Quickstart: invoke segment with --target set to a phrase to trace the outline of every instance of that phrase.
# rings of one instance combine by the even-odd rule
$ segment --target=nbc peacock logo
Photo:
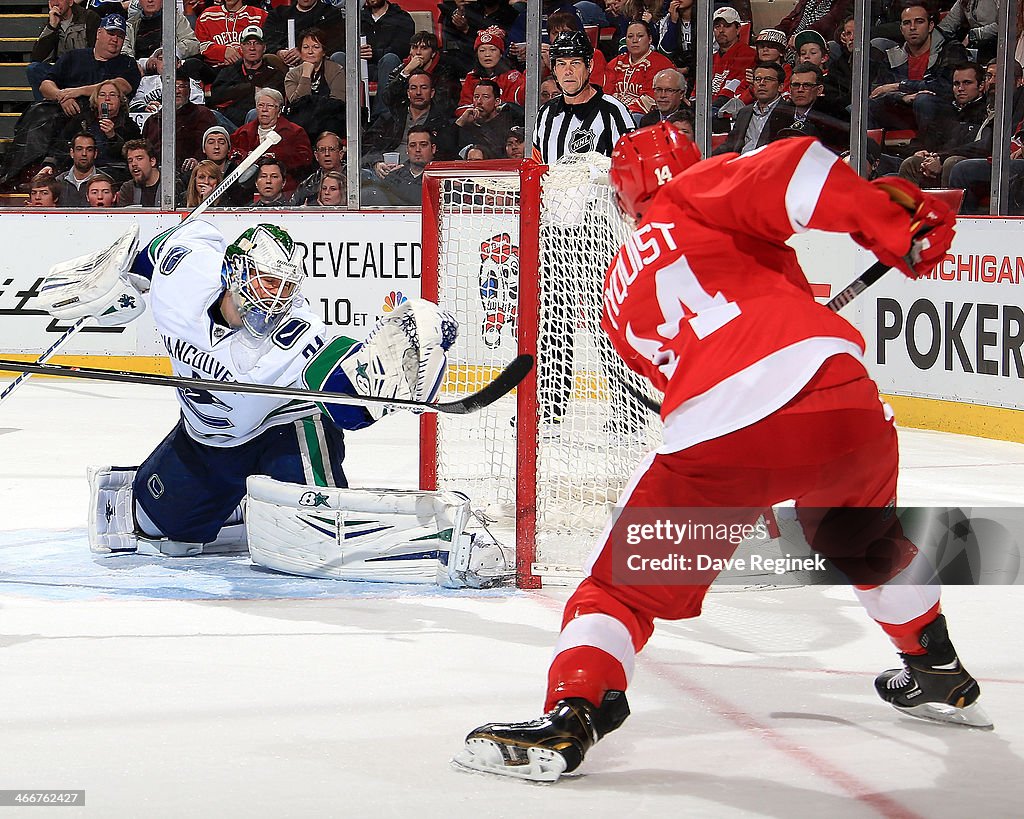
[[[385,298],[383,305],[383,312],[388,313],[392,312],[399,306],[408,300],[406,296],[400,291],[391,291]]]

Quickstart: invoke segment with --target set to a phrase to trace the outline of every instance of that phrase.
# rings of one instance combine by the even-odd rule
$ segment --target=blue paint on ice
[[[51,600],[140,599],[204,600],[365,598],[461,596],[505,596],[518,593],[515,589],[469,590],[450,590],[427,584],[372,583],[292,577],[255,566],[246,555],[169,558],[130,555],[98,556],[90,552],[85,528],[61,530],[26,530],[0,531],[0,594]]]

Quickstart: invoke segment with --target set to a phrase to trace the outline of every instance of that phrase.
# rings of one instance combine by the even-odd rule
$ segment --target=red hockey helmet
[[[616,191],[619,207],[626,214],[639,221],[650,202],[662,186],[702,158],[698,147],[676,127],[668,123],[662,122],[626,134],[619,139],[612,154],[609,179]]]

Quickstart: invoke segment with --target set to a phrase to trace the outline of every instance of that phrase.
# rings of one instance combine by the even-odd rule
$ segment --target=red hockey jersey
[[[653,99],[653,86],[654,76],[660,71],[666,69],[674,69],[675,65],[668,58],[652,49],[638,62],[631,62],[628,54],[619,55],[609,62],[605,71],[604,88],[605,92],[618,98],[633,113],[645,114],[650,109],[639,102],[642,96],[647,96]]]
[[[823,361],[836,354],[862,355],[865,341],[848,321],[815,301],[794,251],[784,243],[794,234],[811,229],[858,234],[864,244],[904,256],[910,246],[909,215],[883,192],[865,181],[815,139],[793,138],[770,144],[744,155],[727,154],[702,161],[670,181],[654,200],[639,227],[615,257],[605,277],[602,324],[621,358],[664,391],[665,451],[676,451],[748,426],[785,405],[813,377]]]
[[[501,90],[501,101],[514,103],[520,106],[524,105],[526,85],[526,78],[524,73],[517,70],[510,70],[498,75],[493,78]],[[463,81],[459,103],[455,111],[456,118],[473,106],[473,94],[480,79],[474,71],[470,71]]]
[[[711,94],[712,98],[736,96],[745,82],[746,69],[754,67],[757,59],[756,50],[752,47],[741,42],[737,42],[726,52],[717,51],[713,56],[712,65]]]
[[[250,5],[244,5],[235,12],[231,12],[221,5],[208,7],[195,22],[195,34],[200,43],[200,55],[212,65],[220,66],[225,64],[225,46],[239,45],[242,31],[250,25],[262,27],[267,16],[267,12],[261,8]]]

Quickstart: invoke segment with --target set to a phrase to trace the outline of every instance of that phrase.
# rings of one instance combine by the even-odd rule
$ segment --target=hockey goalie
[[[461,493],[350,489],[343,469],[345,430],[359,430],[374,424],[389,408],[313,402],[229,391],[232,381],[422,402],[434,401],[446,374],[447,356],[459,330],[454,319],[429,301],[411,299],[383,319],[366,339],[325,338],[325,327],[302,294],[303,271],[294,241],[284,229],[258,223],[229,243],[212,224],[194,219],[156,236],[140,253],[136,227],[107,249],[54,266],[40,290],[48,313],[62,321],[89,317],[105,327],[126,324],[145,311],[144,293],[176,376],[224,381],[225,390],[179,389],[180,421],[138,468],[103,467],[90,469],[89,547],[100,554],[136,553],[184,556],[249,550],[254,563],[291,574],[370,581],[435,582],[452,587],[490,585],[512,577],[513,565],[505,550],[484,532],[467,532],[472,516],[469,499]]]

